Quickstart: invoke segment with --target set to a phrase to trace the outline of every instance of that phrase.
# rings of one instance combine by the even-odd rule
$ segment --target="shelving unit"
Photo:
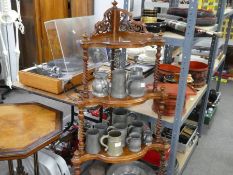
[[[147,32],[145,27],[142,23],[133,20],[130,13],[126,10],[120,9],[117,6],[117,2],[113,1],[112,5],[104,14],[103,20],[96,23],[94,32],[91,36],[84,35],[81,44],[83,51],[83,79],[80,94],[81,98],[75,102],[79,110],[78,117],[79,121],[78,136],[79,143],[78,144],[78,148],[75,152],[72,161],[75,170],[74,175],[81,175],[81,164],[89,160],[97,159],[109,163],[119,163],[137,160],[141,158],[150,150],[158,150],[161,154],[161,160],[159,174],[164,175],[165,173],[165,151],[170,145],[163,140],[161,136],[161,117],[160,113],[162,113],[164,109],[165,100],[170,97],[165,93],[165,89],[158,86],[159,78],[158,72],[159,62],[161,55],[161,48],[164,44],[163,37],[159,34],[157,35]],[[155,126],[155,137],[151,145],[143,145],[141,150],[138,153],[130,152],[128,148],[124,148],[122,155],[114,157],[102,150],[97,154],[88,154],[85,150],[84,127],[84,107],[99,105],[112,108],[115,107],[127,107],[137,105],[151,99],[152,99],[157,106],[156,112],[159,114],[157,122]],[[155,63],[153,81],[153,89],[148,91],[141,97],[137,98],[127,97],[119,99],[113,98],[109,94],[105,97],[97,97],[92,95],[93,89],[89,89],[88,72],[88,61],[89,63],[88,48],[94,48],[103,47],[111,49],[112,51],[111,70],[110,81],[113,81],[114,61],[114,53],[116,48],[136,48],[154,45],[157,45],[157,51],[155,57]],[[121,146],[121,144],[117,147]]]
[[[202,114],[199,116],[198,127],[200,135],[201,136],[204,119],[204,113],[206,109],[209,94],[210,86],[210,80],[215,70],[220,69],[219,80],[217,87],[218,90],[221,79],[221,75],[225,59],[226,52],[226,48],[229,40],[230,32],[230,27],[232,23],[233,9],[225,9],[226,0],[220,1],[218,8],[217,17],[217,24],[213,26],[207,27],[202,27],[202,29],[213,33],[211,48],[208,64],[209,66],[208,72],[207,85],[201,89],[195,97],[193,97],[193,101],[189,100],[187,103],[187,110],[185,114],[182,114],[182,109],[183,105],[186,86],[186,81],[189,67],[189,63],[191,54],[191,50],[194,43],[194,30],[196,22],[197,1],[190,1],[190,5],[179,5],[179,0],[170,0],[170,3],[154,2],[149,2],[151,3],[150,7],[156,6],[164,8],[175,7],[189,7],[187,25],[188,30],[186,31],[185,36],[180,35],[170,32],[165,32],[164,34],[165,42],[168,47],[172,46],[176,46],[183,47],[183,53],[180,78],[179,83],[178,95],[176,107],[176,113],[174,118],[165,116],[163,116],[163,125],[170,128],[173,128],[171,143],[171,151],[168,166],[167,175],[173,175],[175,164],[176,157],[178,159],[180,166],[180,170],[179,174],[181,174],[197,144],[194,144],[185,154],[177,153],[177,146],[179,135],[180,128],[189,115],[200,100],[201,100]],[[223,19],[229,17],[230,19],[228,25],[227,35],[225,43],[225,47],[223,53],[216,57],[217,50],[219,32],[221,32],[221,28]],[[144,106],[142,107],[137,106],[130,108],[130,109],[139,113],[143,113],[144,115],[153,116],[152,110],[149,109],[152,103],[151,101],[147,101],[147,102],[139,106]],[[145,0],[142,1],[142,8],[145,4]],[[147,110],[142,111],[142,108]],[[165,52],[165,56],[167,55]],[[156,115],[154,118],[156,119]]]

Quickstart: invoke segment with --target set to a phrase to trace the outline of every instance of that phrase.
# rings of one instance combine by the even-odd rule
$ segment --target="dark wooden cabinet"
[[[21,3],[21,14],[24,26],[25,26],[25,34],[20,36],[20,49],[21,53],[20,60],[20,68],[26,68],[31,66],[36,63],[37,64],[47,62],[52,59],[52,55],[50,49],[44,24],[45,21],[62,18],[92,15],[93,11],[94,0],[22,0]],[[12,0],[13,7],[15,7],[15,1]]]

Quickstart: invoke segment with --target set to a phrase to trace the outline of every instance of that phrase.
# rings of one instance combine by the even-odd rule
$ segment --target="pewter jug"
[[[99,153],[101,149],[99,141],[99,131],[96,129],[88,129],[86,133],[86,138],[85,151],[90,154],[97,154]]]
[[[108,96],[109,88],[109,84],[107,80],[108,74],[105,72],[95,72],[94,75],[95,79],[92,84],[93,95],[99,97],[103,97]]]
[[[140,67],[133,67],[132,69],[131,67],[129,74],[128,79],[130,79],[130,77],[135,76],[143,76],[143,69]]]
[[[111,156],[120,156],[123,152],[123,148],[121,142],[122,138],[121,138],[122,136],[120,131],[113,130],[108,133],[108,135],[104,135],[100,140],[101,145],[105,147],[105,151],[107,151],[107,153]],[[108,140],[107,146],[104,142],[105,139],[109,139]]]
[[[121,69],[115,69],[117,70],[113,70],[112,73],[111,91],[111,96],[115,98],[123,98],[127,96],[126,87],[126,71]]]
[[[140,67],[135,67],[131,69],[130,70],[127,82],[127,87],[128,95],[135,98],[140,97],[142,97],[145,93],[145,82],[143,74],[143,69]]]

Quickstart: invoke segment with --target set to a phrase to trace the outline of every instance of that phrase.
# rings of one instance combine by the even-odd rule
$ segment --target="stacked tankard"
[[[153,138],[153,133],[150,129],[144,130],[145,126],[143,122],[139,120],[137,120],[137,116],[133,113],[129,112],[127,109],[121,108],[114,109],[112,114],[113,118],[112,125],[110,126],[106,123],[99,123],[95,124],[93,128],[88,129],[86,133],[86,142],[85,149],[87,153],[92,154],[98,154],[101,150],[102,146],[109,156],[113,156],[114,157],[123,155],[124,149],[125,148],[132,152],[137,152],[141,151],[143,144],[147,145],[152,144]]]
[[[123,98],[127,97],[128,95],[134,98],[141,97],[144,95],[145,91],[145,83],[143,73],[143,69],[139,67],[135,67],[131,69],[130,70],[127,77],[127,72],[123,69],[116,69],[112,71],[112,79],[110,84],[108,81],[108,74],[105,72],[95,72],[94,74],[95,80],[93,81],[92,88],[92,92],[94,96],[99,97],[105,97],[109,95],[109,94],[114,98],[122,99]]]

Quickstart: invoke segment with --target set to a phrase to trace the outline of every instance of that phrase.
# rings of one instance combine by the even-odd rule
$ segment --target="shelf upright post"
[[[171,64],[172,62],[172,52],[174,47],[171,45],[165,44],[164,51],[164,59],[163,63],[167,64]]]
[[[218,46],[219,37],[215,35],[213,35],[212,39],[210,52],[208,61],[208,65],[207,84],[207,90],[204,96],[203,96],[201,108],[201,113],[199,117],[198,126],[199,137],[201,137],[202,132],[203,128],[204,120],[205,116],[205,112],[207,107],[208,100],[210,88],[211,80],[213,73],[214,65],[217,54]],[[219,0],[217,15],[217,24],[218,24],[216,33],[217,32],[220,32],[221,30],[224,17],[225,6],[226,4],[226,0],[221,0],[220,2]]]
[[[124,0],[124,3],[123,8],[126,10],[128,10],[129,6],[129,1],[131,0]],[[126,59],[126,50],[124,47],[122,50],[122,58],[124,58],[126,64],[127,57]]]
[[[226,55],[228,46],[228,44],[230,37],[232,24],[232,20],[233,16],[230,16],[229,19],[227,30],[227,32],[225,40],[223,54]],[[218,79],[216,87],[216,91],[219,92],[220,88],[221,79],[222,77],[222,73],[224,68],[225,62],[225,57],[224,60],[222,64],[219,69]]]
[[[188,73],[192,47],[194,38],[194,32],[196,23],[197,11],[197,6],[198,4],[196,0],[190,0],[189,8],[188,13],[187,25],[185,35],[185,39],[183,43],[183,54],[182,59],[181,72],[179,80],[178,93],[176,104],[176,109],[174,122],[173,127],[171,143],[171,151],[168,164],[168,170],[167,175],[173,175],[174,173],[176,157],[177,149],[178,142],[181,124],[182,115],[185,97]]]

